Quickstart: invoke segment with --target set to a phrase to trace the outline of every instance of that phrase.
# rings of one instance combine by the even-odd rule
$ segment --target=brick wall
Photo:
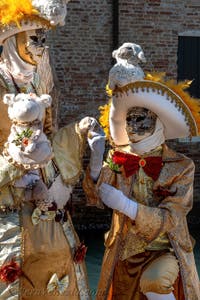
[[[112,37],[112,0],[72,0],[68,5],[68,14],[65,27],[57,29],[49,35],[49,41],[51,53],[58,79],[61,92],[59,111],[59,125],[62,126],[75,120],[78,120],[87,115],[98,117],[98,106],[104,103],[106,98],[105,89],[109,70],[112,62],[111,55],[113,42]],[[143,47],[147,61],[143,67],[145,71],[165,71],[168,77],[177,78],[177,57],[178,35],[186,31],[191,31],[195,32],[200,31],[199,21],[200,17],[200,4],[199,0],[188,1],[160,0],[149,0],[145,1],[141,0],[119,0],[119,45],[128,41],[138,43]],[[85,209],[85,199],[80,183],[74,189],[73,201],[75,208],[74,220],[81,227],[88,226],[93,227],[97,223],[99,227],[108,225],[110,218],[110,211],[103,212],[96,209]],[[200,143],[181,142],[174,141],[169,143],[172,147],[194,159],[196,165],[195,188],[195,207],[190,218],[191,225],[198,225],[200,222],[198,216],[200,213],[200,208],[198,204],[200,192],[200,168],[199,155]],[[87,154],[84,160],[84,164],[87,164],[88,158]]]
[[[120,33],[119,40],[121,44],[126,41],[133,41],[143,46],[147,60],[147,63],[144,67],[145,70],[165,71],[168,76],[175,78],[177,77],[177,57],[178,35],[183,32],[191,30],[199,30],[200,6],[200,2],[196,0],[192,1],[156,0],[149,0],[145,1],[141,0],[136,0],[120,1],[120,22],[119,20]]]
[[[68,6],[68,14],[65,27],[58,28],[50,34],[49,39],[51,51],[60,85],[61,92],[60,107],[60,117],[59,122],[60,126],[81,118],[87,115],[97,116],[98,112],[97,107],[105,102],[105,88],[108,70],[111,65],[111,46],[110,44],[112,28],[112,20],[111,1],[101,0],[92,1],[84,0],[78,1],[72,0]]]

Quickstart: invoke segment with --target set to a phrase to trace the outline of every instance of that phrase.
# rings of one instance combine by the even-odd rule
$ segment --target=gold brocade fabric
[[[52,121],[52,111],[51,107],[47,107],[49,108],[46,108],[45,115],[44,127],[44,132],[48,137],[51,133],[52,135],[53,130]]]
[[[143,252],[146,250],[157,250],[157,251],[161,250],[170,249],[171,245],[167,235],[165,232],[159,234],[154,240],[149,243],[146,242],[145,239],[137,235],[136,229],[129,220],[127,222],[127,231],[123,243],[123,247],[120,254],[120,258],[123,260],[128,258],[132,256]],[[135,175],[133,179],[131,195],[137,202],[146,206],[156,207],[160,203],[157,203],[155,198],[153,194],[153,188],[154,182],[152,178],[146,175],[146,174],[141,166],[139,170]],[[151,152],[146,154],[145,156],[162,156],[162,147],[159,146],[158,148]]]
[[[104,206],[97,192],[97,188],[96,185],[94,188],[94,183],[91,177],[90,176],[90,170],[89,166],[88,166],[85,173],[85,177],[84,177],[82,186],[86,196],[86,205],[89,206],[95,206],[101,209],[104,209]]]
[[[0,110],[1,114],[0,121],[0,152],[1,154],[4,146],[4,144],[7,140],[7,136],[8,137],[10,133],[11,121],[8,116],[8,105],[4,104],[3,101],[3,95],[5,95],[7,91],[5,88],[0,85]]]
[[[138,202],[145,205],[154,207],[158,205],[160,203],[157,203],[153,194],[153,188],[154,182],[152,178],[148,176],[147,176],[142,167],[140,167],[140,168],[137,174],[136,174],[133,186],[133,198]],[[144,251],[147,250],[161,250],[168,249],[171,247],[170,242],[166,233],[161,233],[160,235],[149,244],[143,247]],[[158,149],[153,151],[153,152],[147,154],[146,156],[161,156],[162,154],[162,148],[158,146]]]
[[[24,276],[21,279],[21,295],[23,300],[31,299],[32,300],[62,300],[69,297],[70,300],[80,300],[73,260],[73,254],[68,241],[64,235],[63,229],[60,223],[56,223],[54,220],[50,221],[42,221],[38,224],[34,226],[31,221],[30,217],[34,208],[30,202],[23,206],[22,214],[23,234],[24,254],[22,268]],[[69,276],[69,285],[65,292],[62,295],[55,291],[48,293],[47,288],[47,284],[54,273],[56,273],[59,279],[67,275]],[[54,258],[58,257],[58,259]]]
[[[84,149],[84,143],[77,124],[72,123],[62,128],[54,135],[52,144],[55,157],[55,161],[59,169],[63,179],[66,184],[75,184],[80,176],[82,169],[82,163],[81,161]]]
[[[13,181],[19,178],[24,174],[24,170],[21,169],[16,167],[8,162],[1,154],[0,156],[0,190],[9,184],[12,184]]]

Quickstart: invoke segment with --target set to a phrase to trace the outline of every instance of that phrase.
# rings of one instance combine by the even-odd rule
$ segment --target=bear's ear
[[[45,107],[46,108],[51,106],[52,101],[52,97],[51,96],[47,94],[44,94],[39,97],[39,102],[42,103]]]
[[[12,106],[14,102],[15,98],[15,94],[5,94],[3,98],[3,102],[9,106]]]
[[[116,59],[118,54],[118,50],[114,50],[112,53],[112,57]]]

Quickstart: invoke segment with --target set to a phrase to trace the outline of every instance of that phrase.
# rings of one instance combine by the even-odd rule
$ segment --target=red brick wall
[[[108,69],[111,67],[111,46],[110,44],[112,28],[112,20],[111,1],[101,0],[92,1],[84,0],[78,1],[72,0],[68,6],[68,14],[65,27],[61,27],[50,34],[51,53],[54,61],[57,74],[60,84],[61,93],[60,106],[60,117],[59,122],[60,126],[81,118],[87,115],[97,116],[98,112],[97,107],[105,102],[105,87],[107,80]]]
[[[81,118],[87,115],[98,116],[98,106],[105,102],[106,97],[105,92],[105,87],[107,80],[109,70],[111,66],[112,38],[112,0],[72,0],[68,5],[68,14],[65,27],[57,29],[49,36],[52,57],[58,78],[61,91],[59,118],[59,122],[60,126]],[[119,0],[119,45],[128,41],[140,44],[143,48],[148,62],[143,66],[145,71],[165,71],[168,77],[177,78],[177,57],[178,35],[183,32],[200,30],[200,4],[199,0],[188,1],[160,0],[149,0],[145,1],[141,0]],[[75,188],[73,197],[76,208],[75,219],[80,224],[106,223],[109,219],[109,212],[102,213],[97,210],[84,208],[84,203],[85,199],[80,184]],[[171,142],[172,147],[194,159],[196,165],[195,188],[195,202],[198,206],[200,191],[200,164],[199,157],[200,143],[185,143]],[[194,224],[200,223],[199,218],[195,216],[191,219]]]
[[[129,40],[142,45],[147,59],[147,63],[144,69],[148,70],[165,71],[169,77],[170,76],[176,79],[177,73],[177,51],[178,35],[182,32],[190,30],[199,30],[200,6],[200,2],[196,0],[192,1],[156,0],[149,0],[145,1],[141,0],[137,0],[133,1],[129,0],[130,1],[120,1],[120,44]]]
[[[71,0],[68,5],[68,14],[65,27],[61,27],[50,33],[49,40],[51,51],[62,93],[60,101],[60,115],[59,124],[63,125],[74,120],[82,117],[89,113],[93,115],[97,115],[97,107],[105,101],[105,87],[108,76],[108,72],[111,66],[112,40],[112,0]],[[119,2],[119,45],[128,41],[137,43],[142,45],[147,59],[147,63],[143,67],[145,71],[165,71],[169,77],[176,79],[177,75],[177,50],[178,36],[181,32],[196,30],[200,32],[199,20],[200,18],[200,2],[196,0],[191,1],[155,0],[124,0]]]

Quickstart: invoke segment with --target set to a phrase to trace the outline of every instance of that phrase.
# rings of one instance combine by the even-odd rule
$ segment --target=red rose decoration
[[[74,262],[78,264],[81,264],[83,261],[85,257],[87,251],[87,247],[83,244],[85,243],[83,241],[78,247],[75,252],[74,257]]]
[[[28,146],[29,140],[28,138],[23,138],[22,142],[25,147]]]
[[[10,261],[10,262],[3,265],[0,269],[0,280],[7,283],[11,283],[18,279],[21,276],[22,272],[21,268],[20,268],[19,264],[18,264],[13,260]]]

